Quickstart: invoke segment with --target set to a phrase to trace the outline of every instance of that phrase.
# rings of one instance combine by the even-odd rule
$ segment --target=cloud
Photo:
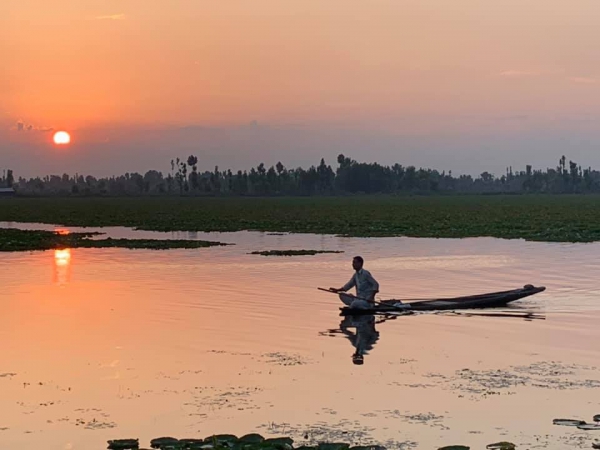
[[[500,76],[511,78],[515,78],[528,77],[537,75],[537,73],[536,72],[526,71],[512,70],[508,70],[500,73]]]
[[[50,127],[43,127],[35,126],[32,124],[25,124],[23,120],[18,120],[15,125],[10,129],[15,130],[18,132],[29,132],[33,131],[42,132],[49,132],[54,130],[54,128]]]
[[[108,15],[98,16],[94,18],[97,20],[125,20],[125,14],[121,13],[119,14]]]
[[[600,80],[594,78],[584,77],[568,77],[569,81],[576,83],[583,84],[595,84],[600,82]]]

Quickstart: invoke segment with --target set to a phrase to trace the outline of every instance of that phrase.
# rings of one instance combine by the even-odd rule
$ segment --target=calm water
[[[207,239],[236,244],[232,246],[190,250],[73,249],[60,251],[3,254],[0,263],[2,310],[0,380],[0,448],[37,449],[106,449],[106,439],[138,437],[144,445],[157,436],[204,437],[211,434],[259,432],[266,435],[291,434],[300,442],[324,439],[360,443],[379,442],[398,448],[428,448],[462,442],[475,448],[505,439],[530,448],[589,448],[594,433],[551,425],[555,417],[572,417],[591,421],[591,415],[600,413],[600,374],[598,370],[600,331],[599,244],[552,244],[482,238],[458,240],[393,238],[365,239],[307,235],[270,235],[262,233],[160,233],[108,227],[102,230],[112,237]],[[381,298],[420,298],[471,294],[516,288],[528,283],[547,286],[547,291],[520,302],[517,312],[531,311],[546,320],[437,314],[401,317],[374,326],[346,322],[347,334],[341,333],[338,297],[317,291],[316,287],[340,286],[351,277],[350,259],[359,253],[381,285]],[[287,258],[255,256],[248,252],[269,249],[342,250],[346,253]],[[362,366],[352,364],[355,325],[376,340]],[[48,225],[18,224],[19,228],[56,229]]]

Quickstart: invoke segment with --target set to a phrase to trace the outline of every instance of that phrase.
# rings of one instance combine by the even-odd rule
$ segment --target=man
[[[340,299],[348,306],[352,308],[357,308],[368,309],[374,307],[375,296],[379,291],[379,283],[373,277],[370,272],[363,268],[364,261],[361,256],[353,257],[352,266],[355,271],[354,275],[343,287],[338,289],[334,288],[329,288],[333,292],[345,292],[354,287],[356,288],[356,297],[349,295],[340,294]]]

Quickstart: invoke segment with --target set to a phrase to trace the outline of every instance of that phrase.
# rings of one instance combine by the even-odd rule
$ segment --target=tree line
[[[292,195],[301,196],[322,195],[406,193],[420,194],[453,193],[473,194],[496,193],[583,193],[600,192],[600,171],[584,168],[562,156],[558,162],[557,167],[544,170],[535,170],[528,164],[523,171],[515,171],[510,167],[499,177],[485,171],[476,178],[469,175],[453,176],[452,171],[441,171],[397,164],[389,166],[372,163],[358,162],[340,153],[335,170],[322,159],[318,165],[307,168],[288,169],[280,162],[268,168],[262,163],[248,170],[234,172],[227,170],[199,171],[198,158],[192,154],[186,159],[171,159],[170,170],[165,174],[155,170],[148,171],[144,174],[134,173],[102,178],[77,174],[52,175],[27,179],[20,177],[16,180],[11,170],[4,171],[0,180],[0,187],[13,187],[19,195],[63,195],[78,196],[101,195],[113,196],[130,195],[166,195],[189,196],[209,195],[258,196]]]

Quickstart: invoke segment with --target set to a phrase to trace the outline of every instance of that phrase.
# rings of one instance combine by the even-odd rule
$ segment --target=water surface
[[[111,237],[208,239],[236,244],[232,246],[184,250],[74,249],[40,252],[3,254],[0,263],[3,321],[0,331],[3,358],[0,364],[0,442],[2,448],[37,449],[104,449],[108,438],[140,437],[142,444],[159,435],[200,438],[215,433],[291,434],[300,442],[324,439],[360,443],[380,442],[396,448],[429,448],[458,442],[477,447],[504,439],[533,448],[589,447],[592,434],[552,425],[553,417],[574,417],[590,421],[600,410],[599,338],[600,301],[597,279],[600,244],[553,244],[491,239],[344,238],[329,236],[252,233],[159,233],[118,228],[90,229],[70,227],[70,231],[104,231]],[[375,325],[375,341],[362,366],[352,364],[356,329],[341,327],[338,297],[317,291],[316,287],[342,286],[352,275],[350,261],[358,253],[381,285],[381,298],[420,298],[473,294],[520,287],[528,283],[547,286],[547,291],[519,302],[516,312],[530,311],[546,320],[441,314],[401,317]],[[249,255],[251,251],[269,249],[342,250],[346,253],[286,258]],[[49,225],[4,223],[0,225],[36,229],[56,229]]]

